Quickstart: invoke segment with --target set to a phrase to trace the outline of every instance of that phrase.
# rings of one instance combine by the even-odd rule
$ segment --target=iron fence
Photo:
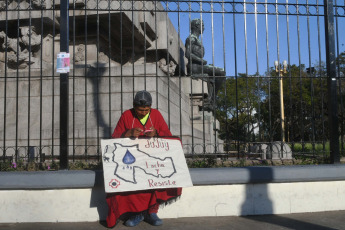
[[[153,95],[153,106],[160,110],[173,134],[181,138],[186,156],[191,157],[201,156],[267,159],[291,159],[301,157],[330,158],[332,163],[338,163],[341,156],[345,154],[344,137],[344,108],[345,38],[343,29],[345,25],[345,2],[311,0],[277,1],[180,1],[44,0],[0,1],[0,153],[2,162],[37,161],[60,161],[61,167],[66,169],[68,160],[77,161],[82,160],[99,161],[101,156],[100,140],[109,138],[122,112],[132,107],[134,92],[145,89]],[[64,67],[70,71],[57,72],[57,56],[64,53],[70,54],[70,64]]]

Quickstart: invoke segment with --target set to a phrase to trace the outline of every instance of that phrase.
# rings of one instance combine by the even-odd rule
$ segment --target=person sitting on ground
[[[167,204],[177,199],[182,194],[182,188],[170,188],[168,189],[145,190],[129,192],[113,193],[108,193],[106,199],[108,206],[108,210],[107,223],[108,227],[114,227],[119,219],[125,219],[125,225],[131,227],[138,225],[143,220],[154,226],[162,225],[163,222],[157,215],[160,205]],[[156,109],[151,108],[152,104],[152,98],[150,93],[144,90],[136,93],[133,103],[133,108],[124,112],[121,116],[112,135],[112,138],[137,138],[141,136],[152,137],[159,137],[172,136],[172,135],[161,113]]]

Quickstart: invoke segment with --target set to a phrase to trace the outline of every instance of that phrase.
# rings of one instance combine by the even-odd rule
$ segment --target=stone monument
[[[86,155],[95,154],[99,151],[100,139],[109,138],[122,112],[132,107],[132,98],[135,92],[145,88],[153,95],[153,106],[159,109],[175,135],[181,136],[186,152],[190,151],[189,145],[195,144],[215,144],[215,133],[212,123],[218,123],[213,116],[208,119],[210,125],[205,128],[193,124],[191,108],[193,104],[191,99],[192,94],[181,87],[181,76],[176,77],[177,72],[184,73],[186,68],[184,60],[185,47],[164,9],[160,2],[144,1],[100,1],[92,0],[84,1],[76,0],[69,3],[70,41],[69,47],[71,62],[69,77],[70,153],[76,155]],[[33,150],[48,155],[59,155],[59,75],[56,71],[56,57],[60,50],[60,11],[60,1],[47,0],[43,2],[26,0],[18,1],[0,1],[0,23],[0,149],[7,149],[6,155],[26,153]],[[135,9],[147,9],[142,11]]]

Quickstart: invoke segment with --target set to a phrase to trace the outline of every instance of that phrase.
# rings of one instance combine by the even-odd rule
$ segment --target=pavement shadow
[[[100,135],[98,139],[106,138],[110,138],[112,132],[112,128],[105,119],[105,115],[101,108],[102,102],[102,98],[99,96],[102,94],[102,90],[100,88],[100,82],[104,77],[105,72],[107,65],[106,63],[95,62],[94,65],[96,67],[90,66],[87,72],[87,79],[91,82],[92,86],[92,101],[97,123],[97,128],[101,129],[99,132],[97,129],[97,134]],[[106,195],[104,187],[104,179],[102,170],[97,170],[99,171],[95,171],[95,185],[92,189],[91,194],[90,207],[96,207],[99,217],[99,222],[102,226],[107,227],[106,219],[108,212],[108,206],[106,202]],[[110,121],[110,115],[109,116],[109,123]],[[108,106],[111,107],[110,103]]]
[[[270,193],[268,190],[268,183],[273,181],[274,176],[272,168],[268,166],[269,167],[249,167],[245,168],[249,171],[249,181],[246,186],[245,192],[246,192],[245,200],[241,207],[241,214],[242,218],[250,219],[256,221],[263,222],[276,225],[281,227],[285,227],[298,230],[312,229],[313,230],[333,230],[334,228],[327,227],[312,223],[304,221],[294,219],[278,215],[271,215],[274,213],[272,200],[270,198]]]
[[[276,225],[282,227],[284,227],[297,230],[308,230],[306,229],[315,230],[336,230],[336,228],[327,227],[312,223],[294,219],[276,215],[267,215],[263,216],[248,216],[242,217],[248,219],[255,221],[263,222]]]
[[[268,186],[267,184],[273,181],[273,172],[271,167],[249,167],[245,168],[249,171],[249,181],[246,185],[245,192],[245,200],[241,206],[241,216],[251,215],[255,215],[272,214],[273,212],[273,205],[268,193]]]
[[[102,170],[98,170],[96,171],[95,172],[95,184],[92,189],[91,193],[90,206],[92,208],[97,208],[97,210],[99,217],[99,221],[101,225],[106,226],[105,220],[106,220],[108,210],[108,206],[106,202],[106,195],[104,187],[104,183],[103,172]]]

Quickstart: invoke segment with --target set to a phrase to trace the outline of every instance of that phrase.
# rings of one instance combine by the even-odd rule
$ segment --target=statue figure
[[[204,103],[204,110],[211,111],[213,110],[213,103],[216,95],[222,83],[225,78],[225,72],[223,68],[212,66],[214,65],[207,65],[207,61],[203,59],[205,51],[204,47],[202,43],[199,39],[199,37],[204,30],[204,22],[200,19],[193,19],[191,22],[191,35],[187,38],[185,43],[186,51],[185,55],[188,60],[187,70],[187,74],[195,78],[199,78],[207,81],[208,92],[208,96]]]

